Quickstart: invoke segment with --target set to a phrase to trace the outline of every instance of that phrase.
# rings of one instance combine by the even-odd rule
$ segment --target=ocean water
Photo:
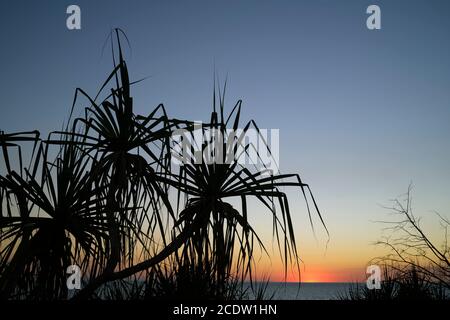
[[[265,292],[265,298],[271,298],[275,300],[337,300],[341,296],[345,295],[350,289],[364,284],[346,283],[301,283],[300,285],[297,283],[287,283],[271,282],[267,284],[267,288]],[[254,298],[250,290],[248,290],[249,294],[249,298]],[[255,285],[256,287],[264,285],[260,283]]]
[[[254,292],[258,292],[258,289],[265,288],[263,298],[265,300],[334,300],[338,300],[348,295],[349,290],[352,289],[360,288],[366,284],[353,282],[345,283],[296,283],[274,282],[265,283],[261,282],[255,282],[253,292],[248,282],[244,284],[245,295],[244,299],[254,300],[255,296]],[[69,289],[68,300],[72,297],[74,292]],[[99,295],[104,299],[110,299],[105,296],[103,296],[104,292]]]

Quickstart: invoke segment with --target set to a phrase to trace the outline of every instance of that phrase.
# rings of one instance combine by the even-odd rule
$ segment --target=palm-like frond
[[[67,291],[65,286],[66,268],[73,264],[78,264],[85,274],[93,276],[100,272],[107,259],[107,246],[108,237],[105,216],[107,208],[104,196],[104,186],[97,185],[86,170],[89,161],[78,149],[77,144],[65,144],[54,162],[49,162],[47,150],[40,149],[39,156],[32,168],[40,167],[39,174],[26,169],[24,178],[14,171],[0,178],[0,186],[4,190],[6,201],[10,207],[17,206],[18,214],[2,215],[0,222],[2,247],[1,254],[2,277],[0,282],[2,294],[6,295],[15,291],[19,294],[24,292],[35,298],[51,299],[64,297]]]
[[[289,263],[298,264],[298,256],[293,225],[287,195],[282,191],[283,187],[298,187],[303,194],[310,219],[311,213],[308,197],[312,200],[314,209],[323,223],[322,217],[308,185],[302,182],[298,174],[272,174],[267,176],[266,172],[255,167],[242,165],[238,158],[246,155],[249,149],[255,147],[243,139],[250,128],[259,134],[260,130],[254,121],[247,122],[241,131],[238,130],[241,111],[241,100],[237,103],[225,121],[224,114],[224,97],[219,94],[220,108],[220,118],[213,110],[210,123],[202,125],[202,135],[207,131],[218,131],[223,139],[206,139],[201,146],[202,160],[199,164],[194,144],[190,144],[191,151],[180,156],[189,157],[180,168],[179,174],[173,176],[167,183],[174,186],[179,192],[178,200],[182,193],[189,195],[184,209],[180,214],[176,226],[187,224],[194,230],[185,247],[184,254],[196,256],[193,260],[205,266],[208,270],[212,268],[216,277],[225,279],[233,272],[240,274],[243,279],[248,275],[252,280],[252,259],[256,244],[266,251],[263,243],[248,220],[247,197],[254,197],[260,201],[272,215],[274,232],[280,251],[284,257],[285,272]],[[241,199],[241,212],[226,201],[233,198]],[[238,248],[236,269],[232,270],[235,252]],[[184,139],[189,145],[189,139]],[[228,124],[232,123],[231,129]]]

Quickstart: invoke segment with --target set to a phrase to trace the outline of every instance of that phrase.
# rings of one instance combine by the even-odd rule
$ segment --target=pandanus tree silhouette
[[[115,29],[116,51],[111,37],[114,68],[101,87],[96,97],[92,98],[81,89],[77,89],[71,112],[71,118],[80,97],[86,98],[89,106],[84,108],[84,115],[69,122],[64,130],[52,132],[46,140],[42,140],[37,131],[12,134],[1,133],[0,140],[4,162],[0,178],[1,211],[0,222],[0,286],[2,298],[51,299],[63,299],[67,297],[66,268],[74,263],[82,269],[84,286],[73,299],[87,299],[95,297],[99,288],[115,280],[136,277],[172,257],[178,257],[177,261],[187,261],[198,271],[212,276],[216,285],[222,286],[232,274],[242,281],[253,278],[253,254],[257,246],[265,250],[264,245],[248,219],[247,198],[254,197],[266,207],[273,219],[274,234],[287,271],[288,264],[299,265],[293,225],[287,197],[282,188],[287,187],[299,187],[303,195],[311,218],[309,200],[325,228],[320,212],[309,188],[296,174],[277,174],[265,175],[263,171],[240,164],[239,158],[254,146],[244,140],[245,133],[251,128],[259,132],[255,122],[248,121],[238,135],[230,136],[228,129],[238,132],[241,110],[241,100],[236,104],[227,118],[224,117],[224,94],[215,95],[210,123],[201,125],[202,132],[217,130],[232,143],[206,139],[200,146],[203,162],[187,159],[177,170],[172,165],[174,146],[170,139],[175,130],[181,129],[192,135],[197,125],[192,121],[169,118],[164,106],[160,105],[147,116],[134,114],[127,66],[123,57],[120,39],[125,34],[119,29]],[[30,164],[25,168],[22,162],[22,143],[33,142]],[[214,156],[217,161],[207,161],[216,143],[221,143],[226,153]],[[241,210],[234,208],[228,199],[240,198]],[[172,209],[171,192],[176,195],[176,210]],[[216,111],[216,100],[219,101],[220,115]],[[108,86],[112,87],[109,93],[104,94]],[[98,103],[101,93],[106,96]],[[13,168],[12,163],[18,163],[18,168]]]
[[[2,214],[1,223],[2,231],[1,235],[2,247],[0,284],[2,295],[8,295],[18,285],[27,291],[17,293],[48,299],[54,299],[67,295],[66,278],[66,268],[75,260],[85,273],[94,276],[99,272],[98,268],[107,261],[104,248],[108,243],[108,225],[103,216],[109,210],[100,195],[104,186],[95,186],[89,172],[85,171],[87,164],[86,158],[80,157],[80,152],[75,144],[66,144],[62,148],[54,163],[46,162],[48,150],[44,150],[41,145],[34,160],[33,171],[25,170],[24,177],[12,170],[4,177],[0,176],[0,183],[5,197],[1,200],[6,201],[7,215]],[[18,215],[13,213],[13,205],[18,208]],[[36,171],[40,167],[40,172]]]
[[[284,258],[285,267],[290,262],[295,265],[298,261],[294,230],[287,196],[280,188],[285,187],[298,187],[303,194],[309,215],[311,215],[308,199],[309,196],[319,217],[323,221],[315,200],[308,185],[302,182],[298,174],[273,175],[263,164],[264,168],[258,167],[255,160],[251,165],[246,165],[240,158],[248,155],[250,149],[256,150],[256,146],[250,142],[245,142],[245,136],[250,129],[260,135],[260,130],[254,121],[247,122],[240,131],[239,125],[242,101],[238,101],[227,118],[223,117],[225,89],[223,95],[219,92],[219,100],[214,91],[214,100],[210,123],[202,125],[202,136],[206,136],[201,146],[201,161],[197,160],[196,146],[185,138],[191,151],[180,155],[184,163],[180,168],[177,179],[166,181],[178,190],[178,200],[184,193],[187,198],[175,226],[183,225],[193,230],[184,245],[182,253],[191,264],[194,260],[199,273],[211,274],[215,283],[222,286],[232,273],[244,280],[247,276],[252,281],[252,257],[256,245],[268,254],[262,241],[248,220],[247,198],[253,197],[260,201],[272,215],[274,232],[276,236],[278,247]],[[259,150],[270,152],[269,146],[261,135]],[[237,210],[227,199],[240,198],[241,211]],[[216,100],[219,101],[220,115],[216,112]],[[235,253],[237,261],[234,265]],[[279,209],[277,213],[277,202]]]

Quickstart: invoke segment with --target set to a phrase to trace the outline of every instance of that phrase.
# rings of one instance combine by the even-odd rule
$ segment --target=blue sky
[[[386,210],[379,205],[388,204],[388,200],[406,191],[409,183],[413,182],[416,213],[424,216],[431,230],[436,231],[432,209],[448,215],[450,207],[450,141],[450,26],[448,1],[256,1],[5,1],[0,12],[0,35],[2,43],[0,53],[0,130],[15,131],[38,129],[45,134],[60,127],[67,117],[75,88],[81,87],[93,95],[112,67],[108,47],[101,53],[110,28],[119,27],[126,32],[132,46],[125,52],[132,79],[149,78],[134,88],[136,112],[144,114],[163,102],[172,117],[206,120],[211,109],[214,69],[222,81],[228,76],[227,100],[231,109],[237,99],[243,99],[244,119],[255,119],[261,128],[280,128],[280,159],[282,172],[298,172],[312,187],[331,233],[331,240],[326,251],[324,234],[319,234],[317,243],[311,233],[300,197],[292,192],[294,208],[299,211],[296,220],[306,265],[322,265],[323,272],[332,272],[328,265],[354,267],[361,265],[376,252],[369,243],[378,239],[380,226],[370,221],[386,219]],[[382,30],[371,31],[366,28],[366,7],[377,3],[381,8]],[[71,31],[66,28],[66,6],[77,3],[81,9],[81,30]]]

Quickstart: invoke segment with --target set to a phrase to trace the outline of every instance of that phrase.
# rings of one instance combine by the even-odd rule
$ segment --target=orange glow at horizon
[[[334,282],[364,282],[366,279],[366,273],[367,262],[364,258],[359,260],[343,259],[335,260],[329,257],[327,258],[309,257],[310,259],[300,266],[300,275],[296,268],[288,267],[286,275],[284,265],[279,261],[266,264],[262,261],[258,266],[256,274],[256,279],[263,281],[269,280],[275,282]]]
[[[273,272],[270,276],[270,281],[277,282],[300,282],[320,282],[360,282],[365,281],[364,274],[365,266],[358,268],[345,268],[333,269],[333,268],[310,270],[301,270],[300,276],[295,272],[288,272],[286,277],[283,270],[277,272]],[[256,279],[263,281],[267,280],[267,276],[261,276]]]

